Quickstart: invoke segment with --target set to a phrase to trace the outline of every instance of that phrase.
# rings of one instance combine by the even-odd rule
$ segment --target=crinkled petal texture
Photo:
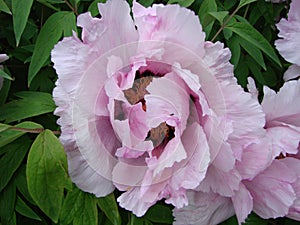
[[[250,192],[253,198],[254,206],[254,212],[263,218],[274,218],[286,216],[288,213],[290,208],[293,204],[296,199],[296,194],[293,187],[293,183],[297,181],[297,177],[293,169],[288,166],[280,160],[275,160],[269,167],[258,175],[251,181],[244,181],[245,185]]]
[[[195,210],[206,214],[206,218],[199,220],[195,217],[195,224],[213,224],[222,221],[237,212],[240,220],[244,220],[252,208],[252,198],[242,184],[243,177],[252,178],[268,164],[268,154],[259,157],[255,160],[257,149],[252,146],[265,136],[265,116],[257,100],[239,86],[233,75],[233,68],[229,61],[231,56],[229,50],[220,43],[205,42],[205,37],[197,16],[187,9],[174,5],[156,5],[146,8],[134,1],[133,6],[133,21],[130,15],[130,8],[124,0],[110,0],[103,4],[99,4],[101,19],[91,17],[89,13],[78,16],[78,26],[82,27],[82,35],[80,39],[75,34],[71,37],[65,38],[57,44],[52,52],[52,60],[58,75],[58,79],[53,94],[57,107],[55,114],[60,117],[58,121],[62,131],[60,139],[64,146],[68,157],[70,175],[74,183],[83,190],[99,196],[104,196],[113,191],[114,187],[124,192],[118,199],[119,204],[139,216],[143,216],[149,207],[162,199],[178,208],[187,207],[182,210],[182,214],[188,213],[190,205],[195,205]],[[186,192],[191,189],[197,189],[206,202],[215,199],[216,204],[210,204],[196,209],[201,201],[193,203],[194,197]],[[243,156],[245,148],[251,160],[257,162],[254,173],[241,166],[237,167],[236,162],[246,160]],[[225,213],[217,217],[215,211],[221,207]],[[240,201],[247,202],[246,206],[241,205]]]
[[[278,39],[275,43],[276,47],[280,53],[287,61],[296,65],[300,67],[300,9],[300,2],[297,0],[293,0],[290,5],[290,9],[288,15],[288,19],[283,18],[280,22],[276,25],[279,30],[278,36],[282,39]],[[287,74],[285,74],[285,80],[294,78],[300,75],[296,73],[295,68],[289,70]]]
[[[175,220],[174,225],[180,225],[184,224],[193,225],[215,225],[227,219],[235,214],[234,208],[230,199],[211,192],[207,193],[191,191],[187,193],[189,201],[189,205],[182,209],[175,209],[173,213]]]
[[[295,104],[295,100],[299,99],[300,95],[300,80],[296,81],[292,81],[286,82],[282,88],[276,93],[272,90],[266,87],[264,89],[264,98],[262,102],[262,108],[266,115],[266,121],[267,119],[266,128],[268,134],[272,140],[273,150],[273,154],[276,158],[281,152],[284,156],[286,153],[293,154],[297,154],[300,137],[300,108],[299,104]]]

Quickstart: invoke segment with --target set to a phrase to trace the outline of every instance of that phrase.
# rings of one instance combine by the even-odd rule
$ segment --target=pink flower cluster
[[[298,150],[300,135],[300,105],[295,104],[300,95],[300,81],[289,81],[276,93],[265,86],[263,100],[260,105],[255,95],[255,88],[251,79],[249,86],[250,93],[244,91],[238,84],[233,73],[233,67],[229,62],[231,55],[229,49],[223,47],[222,43],[205,41],[205,36],[197,16],[191,11],[176,5],[156,5],[146,8],[134,1],[132,10],[133,20],[130,14],[130,6],[123,0],[110,0],[103,4],[99,4],[101,19],[91,17],[90,13],[79,15],[77,23],[82,29],[81,39],[75,34],[60,41],[52,51],[52,58],[58,77],[53,94],[57,107],[55,114],[60,117],[58,121],[62,131],[60,139],[64,146],[68,158],[69,172],[72,180],[78,187],[99,197],[108,195],[116,188],[123,192],[117,200],[121,206],[139,216],[144,215],[148,208],[164,198],[166,203],[174,205],[175,224],[195,224],[199,225],[216,224],[236,214],[239,222],[243,222],[252,210],[265,219],[287,216],[300,221],[300,164]]]

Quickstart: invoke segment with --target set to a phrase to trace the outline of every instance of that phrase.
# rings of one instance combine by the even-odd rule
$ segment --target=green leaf
[[[75,187],[72,191],[69,191],[63,204],[63,205],[60,216],[60,224],[63,225],[67,225],[71,223],[73,220],[73,225],[97,224],[98,224],[97,206],[96,202],[96,198],[92,194],[86,193],[82,191]]]
[[[11,85],[11,81],[7,79],[4,79],[2,88],[0,90],[0,106],[2,105],[6,102],[10,88]]]
[[[258,1],[256,0],[240,0],[240,2],[238,6],[238,8],[240,8],[253,2]]]
[[[24,138],[21,139],[6,146],[4,147],[8,149],[2,158],[1,156],[0,163],[0,169],[1,173],[0,186],[0,191],[4,190],[3,189],[8,183],[11,179],[16,170],[18,169],[22,162],[29,148],[31,143],[28,139]]]
[[[16,130],[8,129],[0,133],[0,147],[4,146],[9,143],[15,140],[20,137],[26,133],[26,131]],[[23,122],[19,124],[13,127],[16,127],[14,128],[32,129],[40,129],[44,128],[40,125],[33,122]]]
[[[131,213],[131,216],[129,221],[127,225],[144,225],[144,218],[140,218],[135,216],[135,215]]]
[[[9,8],[5,2],[3,1],[5,0],[0,0],[0,11],[7,12],[5,13],[12,14]]]
[[[16,186],[17,186],[18,191],[20,192],[25,199],[33,205],[36,205],[31,196],[28,190],[28,187],[26,177],[26,165],[24,164],[22,164],[20,168],[16,171],[15,176],[14,174],[15,178],[14,181]]]
[[[56,223],[58,222],[59,214],[61,210],[64,193],[64,188],[70,189],[72,188],[72,184],[68,176],[67,169],[67,162],[63,147],[55,135],[50,130],[46,130],[39,134],[31,147],[28,157],[26,175],[27,175],[28,189],[33,199],[43,212]]]
[[[106,217],[110,220],[113,225],[121,225],[121,218],[119,213],[118,208],[115,197],[113,193],[111,193],[111,194],[105,197],[102,197],[97,199],[97,203],[100,209],[105,213]]]
[[[28,79],[28,86],[50,56],[51,51],[56,43],[58,42],[64,32],[64,36],[68,36],[72,35],[72,30],[76,31],[75,15],[71,12],[67,12],[61,11],[63,12],[57,12],[50,16],[45,23],[40,32],[37,38],[36,44],[34,50],[29,68]]]
[[[145,219],[146,218],[153,222],[157,223],[161,223],[172,224],[174,220],[174,219],[172,215],[172,211],[169,207],[161,205],[154,205],[149,209],[145,215]]]
[[[174,3],[178,4],[183,7],[190,7],[188,6],[192,5],[192,3],[196,0],[169,0],[168,3],[168,4],[172,4]]]
[[[1,69],[0,70],[0,76],[7,79],[12,80],[14,79],[8,74]]]
[[[266,82],[263,75],[261,70],[260,69],[260,68],[255,62],[252,58],[248,57],[246,57],[246,61],[245,61],[248,66],[249,69],[253,75],[260,84],[265,85],[266,83]]]
[[[230,60],[231,62],[234,66],[236,68],[239,62],[241,53],[240,45],[238,41],[237,36],[234,35],[234,36],[227,41],[227,44],[230,49],[232,56],[231,55],[231,60]]]
[[[249,70],[248,66],[245,62],[246,60],[242,57],[239,62],[239,63],[236,68],[235,67],[234,73],[237,79],[239,84],[243,87],[245,88],[246,87],[248,82],[247,80],[249,72]]]
[[[217,12],[209,12],[209,16],[210,15],[219,21],[219,22],[222,26],[224,18],[230,13],[227,11],[219,11]]]
[[[254,27],[247,23],[241,22],[237,22],[227,26],[227,28],[231,30],[243,39],[253,45],[259,49],[272,59],[275,63],[281,67],[281,65],[280,61],[273,48],[270,44]]]
[[[3,225],[16,225],[16,215],[14,211],[16,198],[16,190],[15,186],[13,182],[10,182],[2,192],[0,192],[0,220],[2,224]]]
[[[21,0],[23,1],[17,0],[12,0],[12,6],[13,20],[13,24],[16,41],[16,45],[18,46],[23,32],[25,28],[28,18],[31,8],[33,1],[34,0]]]
[[[4,131],[11,127],[10,125],[0,123],[0,132]]]
[[[254,46],[248,42],[243,39],[239,39],[239,42],[240,44],[243,48],[258,64],[265,70],[266,70],[266,67],[262,53],[256,46]]]
[[[29,91],[25,92],[19,92],[14,95],[22,99],[15,100],[1,106],[0,107],[1,114],[0,115],[0,121],[4,119],[6,123],[8,123],[35,116],[41,115],[46,113],[53,112],[56,107],[51,94],[47,93],[39,92],[31,92]]]
[[[24,216],[35,220],[42,221],[40,217],[23,201],[19,196],[17,196],[15,210],[19,213]]]
[[[146,7],[147,7],[151,6],[154,2],[154,0],[142,0],[138,1],[140,4]]]
[[[208,13],[213,12],[217,12],[217,5],[215,0],[204,0],[202,3],[198,13],[199,18],[201,22],[202,27],[206,34],[206,38],[208,38],[211,32],[213,25],[215,21],[215,18],[214,18]]]

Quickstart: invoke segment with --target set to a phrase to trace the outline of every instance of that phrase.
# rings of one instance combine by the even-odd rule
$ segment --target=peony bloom
[[[236,195],[242,185],[243,176],[252,176],[264,169],[269,159],[262,154],[253,154],[251,150],[267,134],[264,129],[265,117],[257,100],[239,86],[233,75],[233,66],[229,63],[230,51],[223,48],[223,44],[207,42],[197,16],[191,11],[178,5],[156,5],[146,8],[134,1],[132,10],[133,18],[131,18],[129,5],[123,0],[111,0],[104,4],[99,4],[101,19],[91,17],[90,13],[79,15],[77,23],[82,29],[82,35],[79,39],[76,34],[59,42],[52,51],[52,58],[58,77],[53,94],[57,107],[54,113],[60,117],[58,121],[62,132],[60,139],[66,150],[71,180],[81,189],[99,196],[104,196],[110,193],[116,188],[123,192],[117,200],[120,205],[138,216],[142,216],[150,206],[162,199],[178,208],[186,206],[193,200],[187,190],[196,188],[204,193],[213,193],[203,197],[207,200],[211,197],[230,198]],[[248,172],[244,167],[244,174],[239,172],[236,162],[242,161],[245,155],[255,162],[253,172]],[[208,210],[217,209],[218,205],[211,204],[206,206]],[[216,203],[226,208],[227,201]],[[223,219],[235,212],[231,209]],[[235,207],[242,207],[237,198]]]
[[[292,0],[290,5],[290,9],[288,15],[288,19],[283,18],[277,25],[277,27],[280,31],[278,35],[281,39],[275,41],[276,47],[281,55],[289,62],[293,64],[288,69],[284,75],[284,80],[289,80],[300,76],[300,18],[300,0]]]
[[[300,166],[299,148],[300,136],[300,105],[295,103],[300,96],[300,80],[296,81],[289,81],[276,93],[272,90],[266,87],[264,89],[264,98],[262,102],[262,106],[266,116],[266,127],[267,133],[272,144],[272,158],[276,158],[268,168],[246,185],[254,196],[254,210],[256,210],[257,214],[264,218],[272,218],[286,216],[296,220],[300,220],[300,176],[299,172]]]
[[[245,220],[247,216],[252,210],[261,217],[266,219],[286,216],[300,221],[300,154],[299,150],[300,132],[300,108],[298,104],[295,104],[295,99],[299,99],[300,95],[300,81],[291,81],[284,84],[278,93],[266,87],[264,89],[264,98],[261,104],[266,117],[266,126],[265,124],[266,135],[258,142],[252,144],[245,148],[240,161],[236,161],[236,168],[238,172],[242,177],[239,188],[233,195],[228,197],[214,191],[206,192],[199,190],[191,190],[187,192],[189,201],[189,205],[181,209],[174,209],[175,224],[203,224],[213,225],[221,222],[235,214],[240,224]],[[249,87],[247,87],[255,100],[257,95],[253,80],[249,78]]]
[[[1,63],[5,61],[9,58],[6,54],[0,54],[0,63]],[[2,88],[3,82],[3,78],[4,77],[0,76],[0,90]],[[0,69],[3,69],[3,66],[0,65]]]

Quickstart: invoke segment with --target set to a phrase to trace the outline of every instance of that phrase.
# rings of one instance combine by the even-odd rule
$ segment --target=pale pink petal
[[[254,143],[246,147],[243,152],[241,160],[236,162],[236,167],[243,179],[252,179],[258,174],[267,168],[271,163],[273,159],[274,159],[273,154],[272,144],[269,138],[265,137],[265,138],[260,139],[259,143]]]
[[[287,216],[295,220],[300,220],[300,174],[298,173],[296,173],[297,177],[297,179],[292,185],[295,192],[297,198],[294,202],[292,206],[290,207],[289,212]],[[280,161],[293,171],[295,172],[300,171],[300,160],[295,158],[289,157],[288,157],[281,160]]]
[[[271,141],[272,145],[272,154],[273,158],[278,157],[281,153],[285,156],[287,153],[292,154],[297,154],[300,138],[300,127],[296,127],[282,123],[283,124],[277,124],[279,125],[273,127],[267,128],[267,133]]]
[[[68,166],[69,175],[70,175],[72,182],[73,182],[81,189],[87,192],[92,193],[99,197],[105,196],[114,191],[114,186],[111,181],[102,176],[101,174],[97,173],[97,171],[93,170],[84,158],[79,151],[69,151],[71,152],[67,152]]]
[[[283,80],[284,79],[286,81],[296,78],[300,76],[300,66],[299,66],[295,64],[294,64],[290,66],[284,74]]]
[[[170,195],[167,199],[165,203],[170,203],[179,208],[184,207],[182,206],[187,205],[187,201],[185,193],[185,189],[193,189],[197,187],[204,178],[210,161],[209,148],[206,138],[205,134],[202,129],[198,124],[194,123],[186,129],[182,137],[184,147],[187,153],[187,158],[182,161],[178,164],[174,164],[172,175],[168,184]]]
[[[239,190],[236,193],[232,198],[232,200],[236,214],[239,224],[244,223],[247,217],[251,212],[253,208],[253,199],[250,193],[242,183],[241,182]]]
[[[105,53],[111,49],[120,45],[135,41],[139,38],[132,19],[130,15],[130,10],[129,6],[127,2],[122,0],[110,0],[103,4],[99,4],[99,11],[101,15],[101,19],[96,18],[92,18],[89,12],[79,15],[78,20],[78,26],[83,27],[82,38],[84,43],[90,46],[92,51],[99,56]]]
[[[189,205],[181,209],[174,209],[173,212],[175,219],[174,225],[216,225],[234,215],[234,208],[231,199],[212,193],[211,192],[207,193],[192,191],[188,191],[187,194],[189,202]]]
[[[198,124],[194,123],[185,130],[182,137],[182,141],[185,149],[187,153],[187,158],[181,163],[180,168],[177,173],[172,176],[171,182],[175,182],[182,187],[186,189],[195,189],[204,178],[210,161],[210,157],[209,148],[204,131]]]
[[[135,215],[139,217],[144,215],[148,209],[158,201],[162,199],[165,196],[160,195],[161,191],[165,188],[166,184],[166,182],[161,182],[159,183],[155,183],[151,185],[147,191],[148,192],[143,192],[142,193],[141,188],[137,187],[123,193],[117,200],[118,201],[120,206],[128,210],[132,211]]]
[[[286,216],[288,214],[289,210],[296,198],[296,195],[292,185],[296,180],[297,178],[295,174],[292,170],[279,160],[274,160],[272,164],[264,171],[259,174],[251,181],[243,181],[244,184],[250,192],[253,198],[254,206],[254,212],[258,214],[261,217],[266,219],[270,218],[274,218]]]
[[[280,31],[278,35],[278,36],[283,39],[280,39],[276,41],[275,42],[276,47],[280,53],[286,60],[299,66],[300,66],[300,38],[299,40],[300,32],[300,15],[299,11],[300,7],[300,4],[298,0],[293,0],[290,5],[290,9],[288,15],[288,19],[283,18],[277,25],[277,27]]]
[[[247,87],[248,91],[252,96],[254,99],[258,99],[258,96],[259,92],[256,86],[255,81],[252,77],[248,77],[247,80],[248,82]]]
[[[267,127],[272,127],[272,123],[277,121],[278,122],[282,122],[296,126],[300,126],[300,104],[295,104],[295,99],[299,99],[300,95],[300,80],[296,81],[292,80],[293,81],[286,82],[277,94],[272,90],[267,87],[264,87],[264,96],[263,100],[261,104],[263,108],[263,110],[266,115]]]
[[[9,57],[5,54],[0,54],[0,63],[1,63],[9,59]]]
[[[211,165],[208,169],[207,173],[204,179],[200,184],[200,186],[196,189],[205,192],[212,192],[228,197],[232,197],[239,188],[240,183],[242,179],[240,175],[236,169],[234,169],[228,172],[225,172],[216,168],[215,166]]]
[[[237,159],[240,159],[243,149],[243,148],[252,143],[257,141],[257,139],[265,136],[265,131],[263,128],[265,125],[265,116],[259,103],[257,100],[252,98],[251,94],[244,92],[240,86],[236,84],[236,81],[233,82],[223,81],[221,86],[223,93],[225,103],[226,107],[224,110],[224,112],[228,121],[232,121],[232,126],[233,132],[229,136],[228,141],[231,145],[233,152]],[[244,125],[247,124],[247,126]]]
[[[200,24],[198,17],[192,11],[182,7],[178,5],[165,5],[167,6],[153,4],[153,7],[145,8],[134,0],[133,7],[133,14],[134,18],[140,37],[140,41],[150,40],[161,41],[161,43],[165,42],[169,42],[173,43],[178,44],[195,52],[199,55],[204,55],[203,45],[204,43],[205,35]]]
[[[145,98],[147,106],[147,110],[148,118],[150,118],[155,115],[160,115],[165,118],[172,117],[177,117],[181,122],[181,126],[182,130],[180,131],[181,135],[186,126],[186,122],[188,118],[189,114],[189,103],[190,97],[188,92],[181,87],[175,82],[167,78],[163,77],[154,79],[147,88],[149,95],[146,95]],[[166,107],[160,109],[163,113],[158,114],[157,109],[157,102],[165,103]],[[167,105],[169,105],[173,108],[167,108]]]
[[[73,94],[77,87],[77,85],[81,78],[83,74],[89,65],[94,59],[94,56],[89,53],[90,50],[88,46],[84,45],[73,33],[73,37],[68,37],[64,39],[55,46],[51,53],[51,59],[54,64],[54,67],[58,75],[60,86],[69,94]]]
[[[114,185],[120,190],[125,191],[131,190],[133,188],[139,188],[142,184],[145,175],[147,171],[147,166],[144,161],[143,159],[138,160],[134,159],[134,161],[130,159],[125,159],[127,160],[119,160],[119,161],[114,168],[112,173],[112,177]]]
[[[206,53],[203,59],[208,67],[209,65],[209,69],[214,76],[219,80],[230,80],[230,78],[233,78],[233,66],[229,61],[231,57],[231,53],[229,49],[228,48],[224,48],[224,44],[219,42],[214,43],[210,42],[205,42],[205,46]]]
[[[145,153],[142,151],[138,151],[134,149],[131,149],[125,146],[122,147],[117,149],[116,153],[115,155],[120,158],[120,157],[123,158],[137,158],[143,155]]]

